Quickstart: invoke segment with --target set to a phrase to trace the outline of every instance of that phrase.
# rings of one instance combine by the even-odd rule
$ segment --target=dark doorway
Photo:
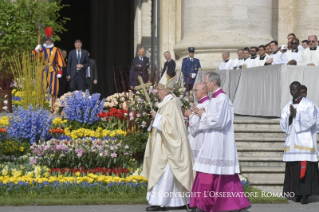
[[[71,18],[64,27],[68,29],[68,32],[63,33],[61,36],[61,41],[56,43],[57,47],[66,49],[68,51],[74,49],[74,41],[78,39],[82,40],[83,48],[89,51],[92,59],[96,61],[98,72],[98,83],[95,87],[94,91],[100,93],[102,97],[106,97],[116,92],[116,89],[114,75],[120,80],[117,75],[118,67],[122,67],[127,75],[129,72],[129,66],[131,65],[134,54],[134,1],[130,0],[62,0],[62,3],[71,5],[61,10],[60,15]]]

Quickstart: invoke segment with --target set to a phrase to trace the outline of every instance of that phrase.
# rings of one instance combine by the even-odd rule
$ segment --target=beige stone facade
[[[177,62],[177,69],[180,69],[182,59],[188,55],[187,48],[192,46],[196,48],[195,57],[200,59],[201,63],[203,69],[208,70],[216,69],[221,61],[221,54],[223,50],[231,51],[231,58],[237,58],[236,52],[238,48],[256,46],[267,43],[272,40],[277,40],[280,46],[287,43],[287,36],[290,32],[294,32],[301,41],[307,39],[308,35],[319,33],[319,3],[315,0],[210,0],[159,0],[157,9],[159,14],[159,19],[157,27],[159,37],[158,50],[160,57],[158,57],[160,65],[164,63],[164,59],[161,54],[167,50],[171,52],[173,57]],[[137,25],[141,22],[143,27],[136,28],[138,36],[149,33],[150,27],[145,23],[148,17],[142,15],[147,13],[151,0],[134,0],[141,3],[142,13],[137,13],[135,18]],[[144,43],[141,39],[135,39],[137,46],[147,46],[146,40]]]

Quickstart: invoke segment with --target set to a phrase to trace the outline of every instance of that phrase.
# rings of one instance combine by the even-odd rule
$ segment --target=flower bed
[[[130,176],[126,176],[129,172],[129,170],[120,168],[118,167],[114,169],[104,168],[98,168],[86,170],[82,167],[78,169],[60,169],[56,168],[50,169],[45,166],[23,164],[25,165],[16,165],[12,163],[0,164],[0,190],[1,194],[27,194],[34,193],[38,194],[53,193],[83,193],[87,194],[92,193],[98,194],[99,193],[129,193],[142,191],[145,192],[147,182],[146,178],[138,175]]]
[[[98,167],[112,167],[121,166],[125,163],[131,159],[131,155],[129,151],[129,146],[125,145],[126,146],[121,145],[120,141],[116,139],[112,138],[106,139],[98,139],[87,138],[83,139],[67,140],[52,139],[46,142],[38,144],[34,144],[30,147],[33,157],[30,158],[30,164],[38,164],[45,165],[49,167],[56,167],[63,168],[68,167],[77,168],[82,166],[86,168],[86,169]]]

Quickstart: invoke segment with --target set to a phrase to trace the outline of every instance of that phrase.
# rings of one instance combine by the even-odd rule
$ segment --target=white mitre
[[[172,91],[174,87],[174,85],[178,78],[176,77],[180,74],[176,73],[173,77],[171,77],[165,72],[160,80],[158,84],[159,85],[163,88],[168,90]]]

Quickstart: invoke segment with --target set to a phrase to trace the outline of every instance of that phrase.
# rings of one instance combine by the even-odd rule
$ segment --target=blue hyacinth
[[[83,92],[74,92],[73,91],[72,96],[68,96],[66,97],[66,101],[62,101],[62,103],[64,108],[63,110],[67,119],[70,121],[77,121],[81,123],[90,124],[94,122],[99,120],[98,114],[101,113],[104,107],[105,99],[99,100],[101,95],[97,93],[93,94],[90,98],[89,91],[86,91],[84,97],[82,93]]]
[[[8,134],[8,137],[16,140],[25,139],[30,140],[31,144],[41,139],[45,139],[46,138],[52,122],[49,111],[37,107],[33,108],[30,104],[26,110],[21,106],[17,107],[13,109],[13,113],[9,115],[9,126],[7,130]]]

